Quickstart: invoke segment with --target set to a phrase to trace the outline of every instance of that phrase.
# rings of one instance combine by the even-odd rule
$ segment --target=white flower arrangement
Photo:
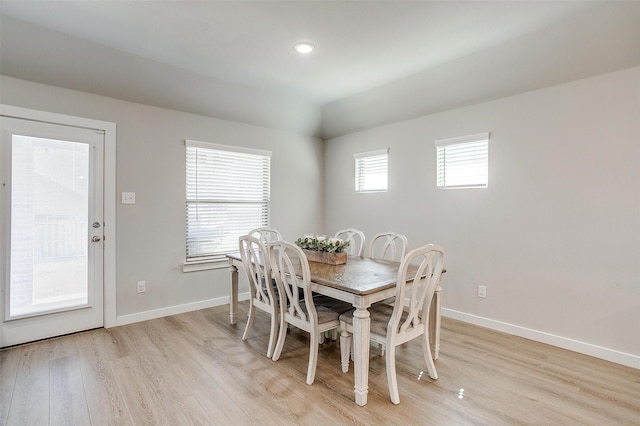
[[[303,249],[322,252],[333,253],[340,253],[344,252],[345,248],[349,246],[349,242],[336,238],[328,238],[321,236],[307,236],[296,239],[295,243],[296,245]]]

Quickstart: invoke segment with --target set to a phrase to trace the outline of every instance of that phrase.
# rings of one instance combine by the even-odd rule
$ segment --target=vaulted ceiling
[[[640,2],[552,1],[103,1],[34,1],[0,0],[0,72],[4,75],[174,109],[330,138],[365,128],[549,86],[640,64]],[[316,50],[307,57],[293,52],[293,43],[305,40],[316,44]]]

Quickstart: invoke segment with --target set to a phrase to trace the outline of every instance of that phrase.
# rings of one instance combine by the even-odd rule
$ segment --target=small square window
[[[489,132],[479,134],[435,141],[437,153],[437,188],[486,188],[488,184],[488,152]]]
[[[388,149],[380,150],[354,154],[355,162],[355,188],[356,192],[387,192],[388,158]]]

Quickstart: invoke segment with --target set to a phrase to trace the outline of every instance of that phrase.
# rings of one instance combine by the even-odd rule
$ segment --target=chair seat
[[[342,301],[328,296],[318,294],[314,294],[314,303],[317,308],[319,304],[335,312],[339,315],[353,309],[353,305],[347,302]]]
[[[370,330],[371,334],[375,334],[384,337],[387,333],[387,327],[393,312],[394,307],[390,305],[379,303],[371,306],[369,310],[370,314]],[[353,315],[355,311],[353,309],[340,315],[340,320],[348,324],[352,327],[353,325]],[[404,311],[401,317],[401,321],[406,320],[408,312]]]
[[[334,312],[338,315],[353,309],[353,305],[347,302],[341,301],[337,299],[327,296],[318,294],[313,294],[314,303],[316,307],[321,306]],[[320,335],[320,344],[324,343],[326,338],[334,341],[337,340],[338,332],[337,328],[330,331]]]
[[[327,323],[336,321],[339,317],[339,313],[338,313],[331,309],[322,305],[315,305],[316,312],[318,317],[318,323],[319,325]],[[306,306],[301,306],[301,310],[308,314]]]

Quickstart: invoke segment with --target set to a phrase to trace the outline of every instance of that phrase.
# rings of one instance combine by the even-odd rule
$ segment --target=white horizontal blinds
[[[226,253],[238,250],[238,237],[255,228],[269,226],[270,202],[270,152],[245,149],[199,142],[187,141],[186,158],[186,261],[220,257]]]
[[[437,187],[442,188],[483,188],[488,186],[488,151],[489,133],[482,133],[473,135],[435,141],[437,152]]]
[[[354,154],[355,164],[355,188],[356,192],[383,192],[387,191],[388,177],[388,149],[379,150]]]

